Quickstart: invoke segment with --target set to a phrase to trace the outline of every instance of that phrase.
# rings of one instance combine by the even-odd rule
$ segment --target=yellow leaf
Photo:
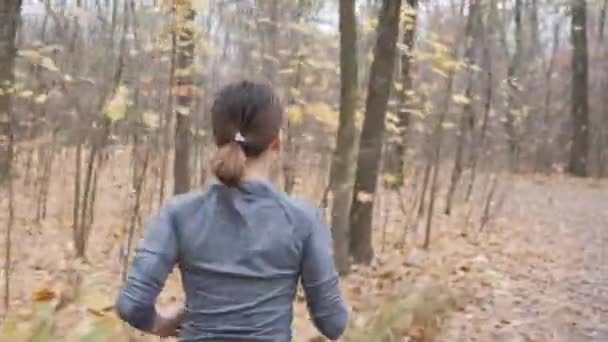
[[[389,185],[393,185],[398,183],[398,178],[395,176],[391,174],[385,174],[383,177],[385,184]]]
[[[31,62],[32,63],[39,63],[42,58],[42,56],[38,51],[32,50],[19,50],[18,53],[19,56],[24,58]]]
[[[117,89],[117,90],[114,96],[110,101],[106,107],[105,114],[112,122],[118,121],[124,118],[126,114],[127,104],[128,88],[122,85]]]
[[[312,116],[322,123],[332,128],[336,128],[338,125],[338,113],[330,107],[327,103],[321,102],[316,102],[311,104],[310,104],[305,107],[305,113]]]
[[[47,57],[43,57],[41,62],[41,66],[49,70],[50,71],[56,72],[59,71],[59,70],[51,58]]]
[[[455,103],[464,105],[465,104],[470,104],[471,102],[471,101],[468,97],[463,94],[456,94],[452,96],[452,98]]]
[[[297,98],[300,94],[300,90],[296,88],[292,87],[291,89],[290,87],[290,93],[293,98]]]
[[[200,12],[204,12],[206,11],[206,7],[205,2],[204,0],[192,0],[192,6],[194,10]]]
[[[32,96],[33,95],[33,91],[29,90],[23,90],[17,95],[20,97],[24,98],[28,98]]]
[[[38,104],[42,104],[42,103],[46,102],[46,101],[48,97],[46,94],[39,94],[34,100],[34,102]]]
[[[152,111],[147,111],[142,114],[142,120],[144,124],[150,128],[155,128],[159,127],[160,120],[159,119],[159,115],[156,113]]]
[[[288,119],[291,124],[298,125],[302,122],[304,113],[301,107],[297,105],[293,105],[288,107],[287,111],[287,115]]]
[[[362,191],[361,191],[357,193],[357,201],[361,202],[362,203],[369,203],[373,202],[374,198],[374,195],[375,194]]]

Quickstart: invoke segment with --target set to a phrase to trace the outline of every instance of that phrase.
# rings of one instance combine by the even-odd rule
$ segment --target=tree
[[[3,0],[0,4],[0,20],[3,24],[0,27],[0,131],[0,182],[4,180],[9,175],[12,156],[9,147],[13,138],[12,127],[11,102],[11,93],[9,90],[13,85],[14,79],[13,70],[16,51],[15,42],[15,38],[19,20],[19,16],[21,5],[21,0]]]
[[[192,101],[193,90],[192,79],[192,69],[194,53],[194,34],[192,26],[195,17],[195,13],[190,0],[181,0],[177,2],[176,11],[177,17],[175,30],[177,30],[176,34],[177,52],[176,58],[177,68],[176,74],[177,82],[177,105],[175,109],[176,120],[175,133],[174,183],[174,194],[186,193],[190,188],[190,160],[192,140],[192,136],[190,120],[190,105]]]
[[[14,204],[12,170],[12,162],[14,150],[13,145],[14,141],[13,128],[12,102],[10,89],[14,86],[14,76],[13,72],[16,49],[15,44],[15,38],[20,17],[21,0],[8,0],[0,2],[0,22],[4,23],[0,27],[0,184],[8,182],[8,220],[6,229],[5,240],[4,279],[5,284],[4,299],[5,311],[8,311],[10,294],[11,246],[12,232],[14,221]]]
[[[453,197],[462,174],[463,170],[463,159],[464,149],[468,136],[474,125],[475,116],[472,103],[473,91],[473,76],[471,70],[467,76],[467,82],[464,96],[465,97],[460,118],[454,162],[450,180],[450,183],[446,197],[445,215],[450,215],[452,206]],[[465,62],[471,69],[475,62],[475,55],[476,47],[475,42],[480,40],[475,38],[479,28],[474,26],[480,22],[477,18],[479,10],[479,0],[470,0],[469,6],[466,32],[470,32],[465,41],[465,54],[464,56]]]
[[[402,186],[405,176],[404,171],[408,132],[411,119],[412,99],[414,91],[412,75],[412,70],[414,59],[414,48],[416,33],[417,18],[418,0],[408,0],[404,9],[405,13],[404,17],[402,21],[403,33],[402,41],[405,51],[402,51],[400,63],[400,72],[401,82],[399,92],[399,109],[397,113],[396,132],[397,135],[389,146],[387,160],[390,164],[390,171],[395,177],[395,186]]]
[[[522,9],[522,0],[515,0],[514,17],[515,24],[514,27],[515,50],[510,62],[507,73],[507,105],[505,111],[505,118],[504,125],[507,136],[507,140],[509,156],[509,164],[511,171],[516,172],[518,168],[520,149],[516,124],[517,120],[517,115],[521,115],[520,110],[520,104],[516,95],[520,90],[520,82],[519,77],[523,50]]]
[[[374,51],[374,58],[371,65],[364,121],[359,146],[352,207],[350,212],[351,228],[350,248],[355,261],[359,263],[370,263],[373,258],[372,235],[371,231],[376,188],[384,135],[386,111],[391,87],[395,61],[395,54],[401,8],[401,0],[384,0],[380,12],[377,39]]]
[[[355,0],[340,0],[339,16],[340,44],[340,109],[339,126],[337,134],[336,147],[334,151],[330,174],[330,185],[333,196],[332,217],[332,222],[334,246],[334,255],[338,269],[341,274],[348,273],[350,265],[349,260],[349,214],[352,202],[352,185],[354,173],[354,161],[356,150],[356,138],[355,115],[357,103],[357,89],[358,75],[356,50],[357,52],[357,40],[355,6]]]
[[[572,0],[571,7],[572,15],[571,32],[571,38],[573,47],[572,62],[572,106],[571,110],[573,129],[572,141],[568,171],[575,176],[583,177],[587,177],[587,164],[589,145],[589,113],[588,90],[588,58],[587,37],[586,0]]]

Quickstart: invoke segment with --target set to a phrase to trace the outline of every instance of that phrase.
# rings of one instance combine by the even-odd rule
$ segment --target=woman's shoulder
[[[171,215],[175,215],[179,216],[190,212],[199,208],[204,203],[206,198],[208,195],[208,191],[201,191],[199,190],[173,196],[172,198],[167,201],[164,207]]]
[[[320,208],[316,206],[313,202],[303,199],[295,197],[285,195],[286,201],[288,203],[289,209],[294,216],[298,222],[302,223],[312,229],[322,223],[322,213]]]

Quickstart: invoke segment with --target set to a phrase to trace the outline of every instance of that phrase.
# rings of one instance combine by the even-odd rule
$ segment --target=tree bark
[[[453,197],[462,174],[463,168],[463,160],[464,148],[469,134],[474,123],[475,117],[472,104],[473,88],[473,78],[472,71],[468,71],[465,93],[468,102],[464,104],[460,116],[459,129],[457,139],[457,143],[453,167],[446,199],[445,214],[450,216],[451,212]],[[465,39],[465,54],[464,58],[467,65],[472,66],[475,62],[476,34],[478,20],[477,17],[479,10],[479,0],[471,0],[469,4],[468,17],[466,26],[467,36]]]
[[[380,14],[377,39],[374,51],[374,58],[371,65],[366,111],[359,147],[352,206],[350,215],[351,223],[351,252],[356,263],[369,264],[373,258],[372,233],[372,217],[385,128],[385,117],[392,81],[395,59],[396,42],[398,34],[401,4],[401,0],[384,0]]]
[[[339,273],[347,274],[350,269],[349,240],[349,214],[352,203],[352,193],[356,147],[356,138],[355,115],[357,103],[357,84],[358,80],[357,51],[357,26],[354,0],[340,0],[339,16],[340,42],[340,109],[339,126],[337,134],[336,147],[333,153],[329,182],[333,196],[332,215],[332,221],[334,248],[334,256]]]
[[[403,185],[405,176],[404,172],[408,138],[408,132],[411,120],[411,115],[413,91],[412,69],[414,61],[414,48],[416,33],[418,0],[407,0],[407,11],[403,23],[403,34],[402,41],[406,50],[401,55],[401,68],[400,72],[402,88],[399,93],[399,99],[400,107],[397,113],[397,135],[388,150],[387,162],[389,161],[391,174],[395,177],[395,182],[394,186],[399,187]]]
[[[571,111],[573,128],[572,143],[568,168],[569,173],[576,176],[583,177],[587,177],[587,165],[589,145],[589,124],[588,71],[587,28],[586,0],[571,0],[572,17],[571,32],[571,38],[573,47],[572,64],[572,107]]]
[[[598,19],[599,24],[598,31],[598,42],[601,44],[603,42],[605,27],[606,19],[606,15],[608,11],[608,0],[604,0],[604,2],[601,10],[599,16],[599,21]]]
[[[12,86],[14,79],[13,69],[16,52],[15,39],[20,18],[21,0],[4,0],[0,2],[0,35],[0,89],[4,90]],[[13,139],[12,132],[12,118],[11,111],[12,101],[10,92],[2,91],[0,94],[0,184],[8,177],[10,172],[11,162],[10,143]]]
[[[523,37],[521,7],[521,0],[515,0],[514,19],[515,23],[514,27],[515,43],[515,51],[511,60],[507,73],[507,82],[508,86],[507,91],[507,107],[505,110],[505,118],[504,125],[507,136],[507,141],[509,157],[509,166],[512,172],[518,172],[519,149],[520,150],[516,125],[516,113],[520,107],[519,100],[516,95],[519,91],[519,77],[522,54],[522,43]]]
[[[181,27],[177,27],[178,32],[177,37],[177,68],[180,71],[176,78],[178,91],[177,97],[175,138],[174,179],[174,194],[178,194],[188,192],[190,188],[190,160],[192,140],[192,133],[190,129],[190,105],[192,101],[192,70],[194,50],[194,33],[187,23],[193,21],[195,17],[195,13],[189,0],[184,0],[178,6],[177,13],[181,20]]]

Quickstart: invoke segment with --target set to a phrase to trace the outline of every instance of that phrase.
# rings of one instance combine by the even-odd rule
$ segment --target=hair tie
[[[245,138],[241,133],[239,130],[235,135],[234,140],[235,142],[239,143],[243,143],[245,142]]]

